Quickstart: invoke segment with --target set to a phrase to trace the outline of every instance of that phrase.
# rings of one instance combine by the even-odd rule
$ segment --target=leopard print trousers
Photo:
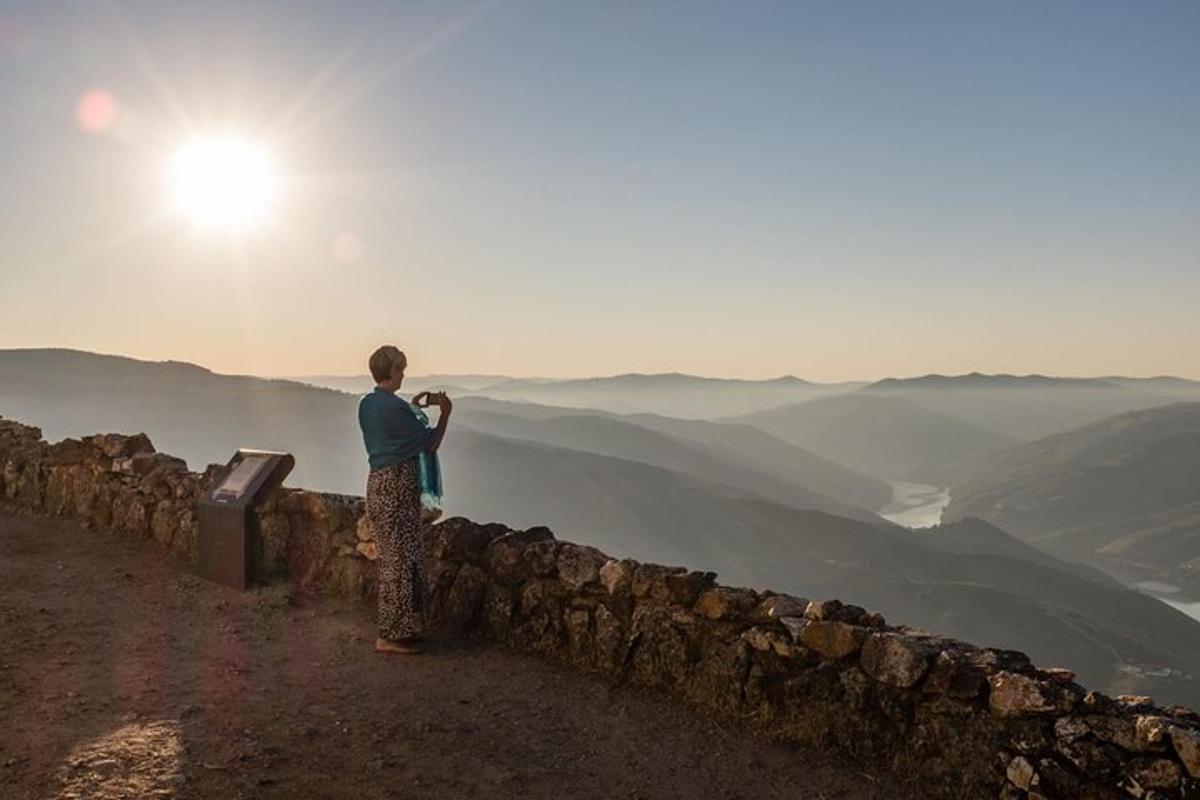
[[[417,467],[417,461],[414,457],[398,465],[370,471],[367,487],[366,509],[379,552],[378,565],[378,624],[380,637],[394,642],[421,635],[429,591],[425,551],[421,528],[421,509]]]

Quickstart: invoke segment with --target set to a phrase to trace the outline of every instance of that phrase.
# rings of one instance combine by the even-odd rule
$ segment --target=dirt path
[[[718,724],[694,709],[635,689],[612,689],[595,679],[484,644],[441,641],[420,658],[379,657],[369,651],[374,635],[369,608],[335,600],[291,598],[284,586],[240,593],[203,582],[152,544],[85,530],[72,523],[0,514],[0,798],[348,798],[591,797],[618,798],[884,798],[895,794],[848,765],[766,741],[735,726]]]

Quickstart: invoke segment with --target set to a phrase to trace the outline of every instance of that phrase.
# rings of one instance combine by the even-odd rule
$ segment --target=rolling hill
[[[818,384],[787,376],[769,380],[747,380],[708,378],[676,373],[662,374],[640,374],[632,373],[614,376],[560,380],[532,379],[512,379],[476,388],[472,393],[498,399],[602,410],[619,414],[648,413],[688,419],[708,419],[739,414],[794,402],[849,392],[862,387],[862,383]]]
[[[956,376],[931,375],[908,379],[885,379],[863,388],[860,393],[899,398],[950,418],[1012,438],[1029,441],[1075,428],[1123,412],[1164,405],[1185,398],[1200,400],[1200,384],[1179,379],[1065,378],[1036,375],[1020,376],[972,374]]]
[[[1200,403],[1182,403],[1120,415],[981,459],[968,478],[956,487],[945,518],[981,517],[1044,549],[1067,558],[1102,564],[1132,577],[1200,584]]]
[[[997,449],[1013,443],[1011,438],[942,415],[899,398],[856,393],[785,406],[742,416],[729,420],[753,425],[774,436],[851,468],[885,479],[920,481],[934,473],[945,463],[984,451]]]
[[[705,476],[788,504],[846,513],[850,508],[872,512],[884,506],[892,497],[892,490],[884,481],[849,469],[769,435],[749,425],[678,419],[648,414],[626,415],[498,400],[470,395],[456,404],[457,419],[481,431],[556,444],[590,452],[618,456]],[[822,495],[834,502],[823,505],[815,501]]]

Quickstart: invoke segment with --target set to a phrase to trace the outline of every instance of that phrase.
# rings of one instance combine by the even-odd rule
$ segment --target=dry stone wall
[[[433,596],[432,621],[441,630],[484,637],[600,674],[615,682],[654,688],[762,727],[777,737],[841,751],[871,769],[901,776],[918,796],[945,798],[1200,798],[1200,716],[1185,707],[1161,708],[1145,697],[1111,697],[1079,687],[1069,670],[1036,668],[1022,653],[979,647],[887,621],[854,605],[718,585],[714,574],[613,558],[593,548],[560,541],[546,528],[519,530],[455,517],[425,529]],[[185,558],[195,560],[198,535],[196,505],[219,467],[194,474],[178,459],[155,451],[147,436],[104,434],[47,444],[37,428],[0,419],[0,505],[28,513],[71,517],[90,527],[154,539]],[[361,498],[284,488],[260,513],[263,536],[261,580],[288,580],[303,589],[367,597],[374,593],[376,548]]]

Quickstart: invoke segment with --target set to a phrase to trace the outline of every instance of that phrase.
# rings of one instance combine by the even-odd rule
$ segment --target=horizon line
[[[405,376],[411,378],[493,377],[509,380],[533,380],[551,382],[599,380],[627,377],[683,377],[703,380],[751,383],[768,383],[787,380],[798,381],[818,386],[833,386],[856,383],[870,385],[888,380],[905,381],[929,378],[958,378],[969,377],[1004,378],[1042,378],[1054,380],[1180,380],[1200,383],[1200,376],[1192,377],[1176,374],[1139,375],[1114,373],[1098,374],[1051,374],[1035,372],[1021,374],[1008,372],[985,372],[974,370],[961,373],[946,373],[934,372],[901,376],[888,374],[878,378],[820,381],[800,377],[793,373],[760,378],[748,378],[670,371],[649,372],[633,371],[605,374],[556,377],[480,372],[436,372]],[[68,352],[103,357],[120,358],[147,364],[177,363],[201,368],[218,375],[230,377],[254,377],[269,380],[283,380],[298,381],[308,378],[347,379],[370,378],[368,372],[346,373],[270,374],[246,372],[222,372],[198,362],[174,358],[156,359],[133,356],[122,353],[107,353],[71,347],[52,346],[48,347],[0,347],[0,352]]]

